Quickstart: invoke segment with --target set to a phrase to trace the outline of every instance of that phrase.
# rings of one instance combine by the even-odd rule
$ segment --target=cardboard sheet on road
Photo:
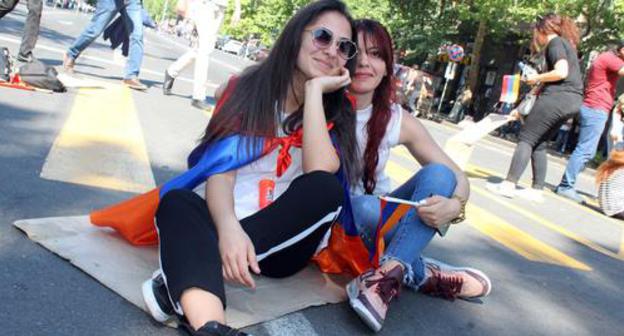
[[[490,114],[478,122],[468,125],[464,129],[447,140],[444,147],[445,152],[453,159],[458,166],[465,170],[475,145],[478,141],[486,136],[493,131],[501,127],[509,122],[508,116],[496,114]]]
[[[127,243],[114,231],[96,227],[90,224],[88,216],[56,217],[15,221],[14,225],[26,233],[29,238],[70,262],[141,309],[146,310],[144,305],[140,288],[142,283],[159,267],[157,247],[134,247]],[[227,286],[226,291],[228,306],[226,317],[229,324],[239,328],[267,321],[307,307],[343,301],[347,298],[343,288],[348,279],[340,276],[332,276],[319,272],[315,265],[310,265],[298,274],[285,279],[272,279],[264,277],[256,277],[256,291],[240,287]]]

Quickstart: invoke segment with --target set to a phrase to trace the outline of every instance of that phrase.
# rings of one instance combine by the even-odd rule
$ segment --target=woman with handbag
[[[529,74],[522,79],[530,85],[541,84],[540,92],[530,112],[526,117],[522,128],[519,134],[519,142],[514,152],[510,167],[505,181],[498,184],[488,184],[487,188],[493,192],[511,198],[516,195],[516,186],[530,159],[532,160],[533,178],[532,186],[525,195],[532,200],[541,201],[547,168],[546,145],[566,120],[578,112],[583,98],[583,85],[576,47],[579,42],[579,32],[573,21],[568,17],[550,13],[539,19],[534,26],[532,48],[534,52],[543,51],[546,64],[547,72],[539,74]],[[519,111],[513,111],[512,116],[520,117]]]

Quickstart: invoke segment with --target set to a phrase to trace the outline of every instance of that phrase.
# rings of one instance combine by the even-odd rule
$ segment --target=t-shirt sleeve
[[[607,65],[608,70],[614,72],[619,72],[624,66],[624,62],[621,58],[614,55],[612,56],[614,57],[609,57],[606,65]]]
[[[554,66],[556,62],[562,59],[567,60],[565,47],[563,41],[559,38],[554,38],[550,43],[548,47],[547,54],[546,56],[548,60],[548,62]]]

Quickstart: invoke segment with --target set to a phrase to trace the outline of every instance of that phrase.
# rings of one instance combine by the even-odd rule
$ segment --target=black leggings
[[[279,278],[292,275],[304,268],[312,257],[322,239],[339,213],[343,200],[344,191],[337,179],[327,172],[315,171],[296,178],[285,192],[270,205],[256,213],[239,221],[242,227],[248,235],[254,245],[262,275]],[[219,297],[225,308],[226,302],[221,260],[218,245],[218,235],[205,200],[190,190],[174,190],[167,193],[161,201],[156,214],[156,221],[160,242],[160,259],[164,277],[171,298],[178,313],[182,314],[178,302],[184,290],[194,287],[201,288]]]
[[[544,188],[547,169],[547,156],[546,152],[548,140],[554,136],[564,122],[578,112],[582,103],[582,96],[571,93],[556,93],[545,96],[540,96],[537,100],[531,112],[527,117],[519,134],[519,142],[514,152],[508,174],[506,179],[514,183],[518,182],[528,163],[530,158],[532,161],[533,183],[533,188],[540,189]]]

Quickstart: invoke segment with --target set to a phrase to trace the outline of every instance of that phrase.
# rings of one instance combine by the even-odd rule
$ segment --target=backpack
[[[9,50],[5,47],[0,47],[0,81],[7,81],[7,83],[10,79],[11,67]]]
[[[57,79],[58,73],[53,67],[47,66],[39,61],[34,61],[31,63],[27,63],[20,67],[19,74],[23,82],[34,87],[44,89],[51,90],[55,92],[65,92],[66,89],[62,82]]]

